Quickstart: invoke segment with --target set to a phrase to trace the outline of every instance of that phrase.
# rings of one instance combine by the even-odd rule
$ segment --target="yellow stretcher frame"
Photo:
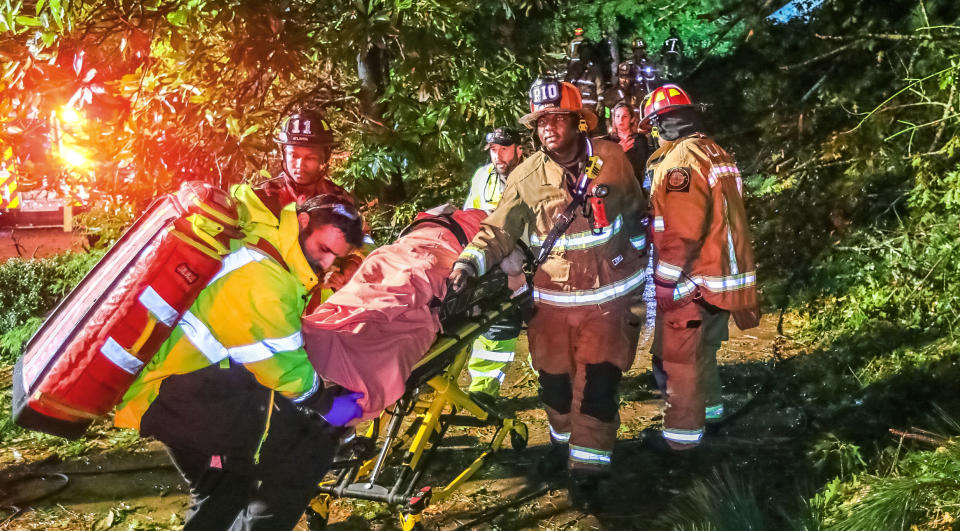
[[[319,493],[310,503],[308,519],[310,530],[324,529],[329,515],[329,506],[334,498],[353,498],[383,502],[398,507],[401,527],[405,531],[422,529],[422,512],[428,505],[445,500],[477,472],[492,453],[501,449],[508,434],[514,449],[523,450],[527,445],[528,431],[525,424],[475,400],[459,388],[457,381],[471,354],[473,340],[485,331],[515,304],[511,300],[467,320],[454,331],[441,334],[427,353],[414,368],[404,396],[370,425],[363,437],[380,445],[376,456],[351,459],[332,466],[333,479],[327,479],[319,485]],[[418,481],[429,464],[429,458],[450,425],[479,426],[496,426],[497,430],[485,449],[470,465],[448,483],[435,489],[430,487],[417,488]],[[389,489],[376,483],[391,457],[398,470],[394,483]],[[405,418],[411,414],[415,415],[403,435],[399,432]],[[460,412],[469,414],[473,422],[460,424],[466,418]],[[395,455],[403,449],[402,457]]]

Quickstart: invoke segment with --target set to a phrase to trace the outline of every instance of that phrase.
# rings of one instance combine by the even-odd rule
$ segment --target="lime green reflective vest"
[[[161,383],[168,376],[192,372],[214,364],[241,363],[255,376],[259,383],[295,401],[304,400],[319,388],[320,380],[307,358],[301,334],[301,316],[305,307],[307,293],[318,281],[301,250],[295,205],[289,205],[282,211],[278,226],[270,234],[283,265],[269,253],[250,244],[263,235],[250,234],[245,242],[234,240],[231,253],[224,258],[222,268],[180,320],[172,333],[124,396],[115,416],[116,426],[139,429],[141,418],[158,395]]]
[[[503,194],[505,186],[505,182],[496,172],[492,162],[477,169],[471,180],[471,186],[463,208],[466,209],[479,209],[491,212],[496,208]]]

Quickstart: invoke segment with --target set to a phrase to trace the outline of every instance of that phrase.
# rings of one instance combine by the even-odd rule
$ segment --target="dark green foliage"
[[[735,474],[726,468],[714,470],[709,479],[699,481],[685,491],[660,518],[662,524],[676,531],[761,531],[772,528],[768,515],[758,500],[757,495],[748,478]]]
[[[19,353],[20,343],[26,340],[40,323],[38,319],[54,308],[60,299],[73,288],[103,255],[103,251],[93,251],[88,253],[66,253],[49,258],[28,260],[13,257],[0,265],[0,304],[0,363],[11,363]]]
[[[925,528],[949,528],[960,499],[960,446],[955,440],[942,438],[928,433],[911,433],[901,442],[910,445],[917,437],[926,448],[919,448],[906,453],[883,474],[862,476],[840,487],[847,490],[848,499],[837,498],[828,511],[827,521],[831,524],[829,528],[844,531],[866,529],[907,530],[919,525]]]

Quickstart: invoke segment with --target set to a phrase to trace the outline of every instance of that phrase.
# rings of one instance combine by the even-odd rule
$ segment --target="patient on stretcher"
[[[431,301],[443,299],[447,291],[447,277],[463,246],[451,230],[432,222],[416,226],[392,244],[376,249],[367,257],[348,283],[303,320],[302,334],[309,359],[320,376],[347,389],[365,393],[359,403],[363,409],[363,419],[372,418],[403,395],[406,381],[415,365],[429,349],[440,330],[440,321]],[[448,208],[441,211],[435,209],[426,214],[449,213],[463,230],[468,242],[479,231],[480,223],[487,215],[483,210],[458,210]],[[505,267],[510,276],[510,290],[519,289],[524,283],[517,259],[513,268]]]

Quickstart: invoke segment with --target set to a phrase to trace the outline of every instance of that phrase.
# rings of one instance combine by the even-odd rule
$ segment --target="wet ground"
[[[784,356],[790,346],[777,334],[776,317],[767,316],[759,328],[743,333],[731,327],[731,338],[718,354],[728,411],[734,416],[707,443],[696,458],[679,461],[652,451],[640,435],[645,428],[660,428],[662,402],[651,375],[648,336],[632,369],[624,377],[621,387],[621,428],[615,453],[616,473],[607,493],[607,508],[596,518],[571,508],[563,484],[547,485],[529,473],[545,454],[549,438],[545,413],[537,407],[536,375],[528,365],[525,338],[521,337],[517,359],[508,369],[500,407],[515,414],[530,428],[529,447],[522,452],[507,448],[494,455],[474,479],[442,504],[429,507],[424,513],[427,529],[660,529],[657,518],[672,507],[678,496],[712,471],[714,464],[721,463],[756,474],[780,472],[779,466],[790,453],[790,435],[800,429],[803,419],[764,399],[776,355]],[[79,529],[180,529],[188,499],[178,475],[156,442],[136,442],[120,450],[111,449],[109,429],[103,444],[94,445],[85,456],[62,459],[31,448],[28,441],[18,442],[0,451],[0,506],[0,530]],[[450,481],[478,455],[483,444],[493,435],[493,428],[451,428],[423,484],[440,485]],[[398,529],[395,511],[378,503],[338,499],[332,506],[329,529]],[[307,530],[305,520],[297,529]]]

